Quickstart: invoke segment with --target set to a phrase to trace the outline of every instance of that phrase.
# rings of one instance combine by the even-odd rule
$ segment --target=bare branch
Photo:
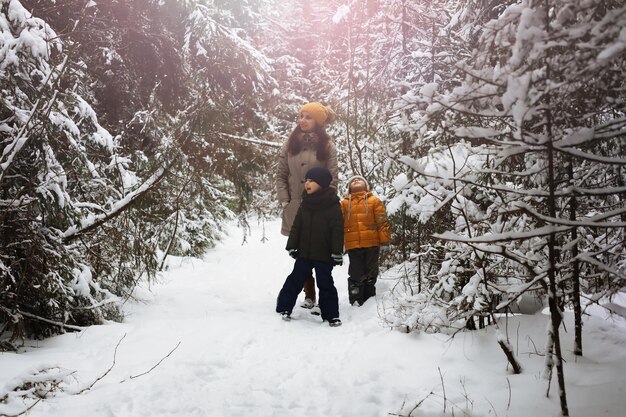
[[[156,364],[151,368],[147,371],[137,375],[131,376],[130,375],[130,379],[138,378],[139,377],[147,374],[153,370],[158,366],[168,357],[180,346],[181,342],[179,341],[177,345],[164,357]]]
[[[113,357],[113,361],[111,365],[105,373],[99,377],[91,384],[87,387],[78,392],[77,394],[81,394],[91,389],[95,384],[106,376],[113,368],[115,366],[117,350],[122,341],[126,336],[126,332],[120,339],[117,344],[115,348]]]

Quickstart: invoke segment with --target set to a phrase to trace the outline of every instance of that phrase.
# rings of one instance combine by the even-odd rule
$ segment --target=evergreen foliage
[[[257,5],[221,4],[218,8],[201,1],[168,2],[142,1],[95,2],[72,0],[64,2],[2,0],[2,38],[0,59],[2,156],[0,177],[2,230],[0,331],[10,331],[14,340],[26,336],[41,336],[121,317],[119,308],[140,280],[153,278],[169,254],[198,257],[218,239],[221,221],[253,207],[253,194],[265,195],[270,181],[259,177],[258,172],[268,172],[269,152],[233,138],[253,135],[267,125],[264,107],[267,91],[275,85],[267,59],[252,44],[252,36],[240,29],[254,19]]]
[[[341,180],[356,174],[365,176],[386,203],[392,224],[395,250],[386,262],[405,265],[406,276],[383,305],[385,320],[408,331],[458,331],[481,326],[529,296],[548,300],[552,323],[546,342],[546,374],[560,365],[560,312],[572,305],[577,319],[574,352],[582,354],[582,298],[593,302],[612,295],[625,285],[626,177],[624,173],[626,9],[622,2],[601,0],[420,1],[357,0],[289,3],[267,0],[109,0],[0,0],[0,138],[2,145],[0,160],[0,332],[9,331],[14,337],[41,336],[121,316],[119,306],[141,279],[152,279],[170,255],[200,255],[219,238],[221,221],[238,216],[244,226],[251,211],[263,217],[276,212],[271,176],[278,146],[292,130],[299,107],[306,101],[322,101],[336,111],[339,121],[329,128],[338,146]]]

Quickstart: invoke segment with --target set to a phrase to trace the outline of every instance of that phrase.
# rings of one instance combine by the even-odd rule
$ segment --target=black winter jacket
[[[298,249],[298,257],[332,263],[331,254],[343,254],[344,232],[343,216],[335,188],[329,187],[312,194],[303,193],[303,199],[297,213],[288,238],[286,250]]]

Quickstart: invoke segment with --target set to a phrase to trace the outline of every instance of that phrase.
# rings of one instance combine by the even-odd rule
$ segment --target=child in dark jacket
[[[339,318],[338,297],[332,275],[333,266],[343,264],[342,256],[344,233],[343,217],[339,201],[335,189],[329,187],[333,176],[327,168],[316,167],[309,170],[305,177],[305,189],[302,200],[291,229],[286,248],[295,260],[294,269],[287,278],[278,296],[276,310],[285,320],[289,320],[298,295],[302,291],[305,279],[310,275],[312,269],[315,269],[316,280],[319,291],[319,303],[322,319],[329,322],[330,326],[335,327],[342,324]]]

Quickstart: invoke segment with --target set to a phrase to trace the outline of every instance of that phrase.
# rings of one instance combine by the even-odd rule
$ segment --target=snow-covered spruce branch
[[[562,139],[556,140],[553,144],[555,148],[565,152],[574,147],[578,148],[608,141],[622,139],[626,134],[626,117],[622,117],[612,119],[603,123],[596,125],[591,128],[579,129],[573,134],[567,135]]]
[[[500,310],[505,308],[525,292],[535,290],[538,288],[532,288],[536,285],[540,285],[544,290],[545,288],[546,271],[539,273],[535,272],[536,265],[527,258],[515,252],[510,250],[505,246],[480,244],[467,241],[463,243],[469,246],[476,251],[500,256],[505,259],[512,261],[521,266],[528,272],[529,276],[534,276],[535,278],[524,287],[517,291],[513,292],[517,296],[505,303],[497,306],[495,310]],[[504,290],[502,289],[494,283],[488,282],[487,285],[502,294],[511,294],[511,291]]]
[[[429,173],[423,170],[419,161],[407,156],[402,156],[396,160],[402,163],[421,176],[431,179],[442,181],[457,181],[468,185],[482,188],[486,190],[531,197],[549,197],[549,192],[541,189],[528,189],[514,188],[503,185],[491,185],[477,182],[462,176],[452,176],[448,177]],[[591,189],[576,187],[569,187],[563,190],[555,190],[554,197],[569,197],[574,193],[582,195],[605,196],[613,195],[626,192],[626,186],[620,186],[618,187],[607,187]],[[523,172],[508,172],[484,168],[475,170],[475,174],[487,174],[525,176],[537,175],[537,171]]]
[[[82,235],[98,228],[110,220],[115,218],[130,208],[136,203],[148,192],[162,180],[168,172],[168,168],[160,167],[144,183],[132,192],[128,194],[122,199],[113,204],[111,208],[108,212],[82,220],[80,225],[73,226],[69,228],[64,232],[62,237],[64,242],[69,242],[81,236]]]
[[[6,173],[18,152],[22,149],[28,138],[23,136],[25,130],[34,116],[42,99],[37,99],[31,110],[28,118],[25,123],[18,132],[11,143],[4,148],[2,156],[0,158],[0,169],[2,170],[0,173],[0,183],[1,183]]]
[[[466,179],[462,177],[448,178],[435,176],[431,174],[431,178],[442,180],[453,180],[461,181],[467,184],[489,190],[531,197],[549,197],[549,192],[545,190],[536,188],[532,189],[527,189],[513,188],[502,185],[489,185]],[[617,194],[626,192],[626,186],[612,187],[605,187],[592,189],[573,186],[565,189],[554,191],[555,197],[569,197],[575,193],[581,195],[606,196],[611,196]],[[481,174],[508,175],[508,176],[527,177],[538,174],[536,171],[524,172],[506,172],[493,169],[477,169],[474,173]],[[426,174],[419,173],[421,176]]]
[[[523,231],[512,233],[495,233],[471,238],[462,236],[452,232],[436,233],[432,235],[435,238],[447,241],[451,241],[465,243],[489,243],[508,242],[520,240],[526,240],[532,238],[541,237],[539,238],[547,237],[555,233],[560,233],[569,231],[571,226],[550,226],[537,227],[536,229],[528,231]]]
[[[547,216],[535,211],[532,206],[526,203],[518,201],[512,203],[514,207],[518,208],[530,216],[543,221],[549,224],[555,225],[592,228],[621,228],[626,227],[626,222],[619,221],[613,222],[605,222],[601,223],[598,221],[619,216],[623,216],[626,212],[626,207],[624,207],[606,212],[590,217],[586,220],[572,220]]]
[[[585,253],[578,254],[578,259],[582,261],[593,265],[599,269],[612,275],[616,277],[620,280],[622,285],[615,285],[615,287],[620,288],[626,285],[626,276],[618,270],[609,267],[605,264],[592,257]]]
[[[94,304],[92,304],[88,306],[82,306],[72,307],[72,310],[77,311],[85,311],[97,309],[103,306],[110,304],[114,304],[119,302],[120,301],[114,298],[112,299],[105,299],[98,302]]]
[[[81,331],[85,329],[84,327],[77,326],[64,323],[48,319],[26,312],[17,309],[17,313],[21,314],[22,316],[27,317],[31,319],[40,321],[57,326],[64,329],[68,329],[76,331]]]
[[[589,301],[585,306],[584,311],[591,305],[596,305],[607,310],[611,314],[616,314],[625,318],[626,320],[626,308],[611,302],[601,304],[599,301],[607,297],[610,301],[610,297],[619,291],[626,284],[625,280],[624,285],[612,288],[602,293],[591,296],[587,296],[582,293],[581,297]]]
[[[255,138],[251,138],[240,136],[224,133],[217,134],[222,137],[234,139],[251,143],[264,146],[268,146],[278,148],[279,148],[283,145],[281,143],[273,142],[259,139]]]
[[[534,291],[538,289],[533,287],[538,284],[543,284],[545,279],[545,273],[541,273],[529,282],[523,285],[518,289],[513,292],[509,291],[498,289],[501,293],[506,294],[514,294],[515,296],[511,298],[496,305],[495,310],[498,311],[505,309],[508,309],[509,306],[525,293],[528,291]],[[497,288],[494,284],[490,285]]]
[[[462,173],[461,175],[447,176],[430,173],[425,171],[421,162],[415,159],[405,155],[395,159],[403,164],[422,177],[438,181],[453,182],[460,182],[467,186],[473,186],[488,190],[510,194],[514,194],[522,196],[535,197],[549,197],[548,191],[537,189],[527,189],[513,188],[502,185],[491,185],[477,182],[471,179],[465,178],[466,173]],[[525,176],[536,175],[536,172],[522,173],[511,173],[490,169],[478,169],[473,172],[476,174],[491,174],[510,175]],[[562,191],[556,191],[554,196],[570,196],[572,192]],[[601,191],[595,190],[595,195],[606,195]],[[577,191],[587,191],[582,189],[577,189]],[[622,188],[616,188],[618,192]],[[613,195],[607,191],[607,195]]]
[[[493,80],[483,76],[479,75],[472,71],[474,68],[469,67],[465,67],[455,62],[454,68],[460,71],[466,75],[468,75],[474,79],[481,82],[485,85],[491,85],[500,88],[504,87],[503,83],[499,83]],[[488,97],[498,96],[497,94],[493,94]]]
[[[10,145],[5,148],[0,159],[0,183],[1,183],[12,162],[28,140],[31,122],[39,110],[42,100],[41,97],[36,100],[29,113],[28,119],[20,128]],[[69,61],[67,54],[59,67],[58,75],[55,79],[51,79],[56,72],[51,70],[46,79],[37,93],[41,95],[45,86],[52,81],[52,87],[55,87],[58,82],[66,71]],[[43,105],[44,113],[48,114],[56,98],[57,92],[55,89],[51,98],[47,100],[47,104]],[[6,155],[6,161],[4,159]]]
[[[604,164],[615,165],[619,165],[626,166],[626,158],[622,157],[609,157],[601,156],[596,154],[584,152],[577,149],[558,147],[554,147],[561,152],[587,161],[596,162]]]
[[[57,367],[41,369],[32,374],[22,378],[18,385],[9,386],[8,391],[5,395],[0,396],[0,403],[5,403],[13,399],[20,399],[22,403],[28,400],[36,400],[17,414],[12,414],[0,413],[0,417],[16,417],[25,415],[39,403],[47,398],[52,393],[62,390],[60,386],[63,381],[74,373],[74,371],[63,371]],[[49,372],[55,369],[59,371],[58,374],[50,376]]]
[[[15,157],[19,152],[30,137],[29,133],[31,121],[42,107],[44,115],[48,115],[59,91],[55,89],[50,99],[44,104],[41,97],[37,98],[29,113],[29,117],[17,133],[11,144],[11,148],[5,149],[0,159],[0,183]],[[70,54],[68,52],[63,58],[62,63],[48,73],[46,79],[42,81],[41,86],[36,93],[42,96],[44,88],[49,87],[56,88],[68,68]],[[45,42],[50,42],[57,39],[56,34],[50,28],[47,34],[50,37]],[[74,24],[74,31],[79,22],[78,19]],[[2,161],[8,153],[6,160]]]

